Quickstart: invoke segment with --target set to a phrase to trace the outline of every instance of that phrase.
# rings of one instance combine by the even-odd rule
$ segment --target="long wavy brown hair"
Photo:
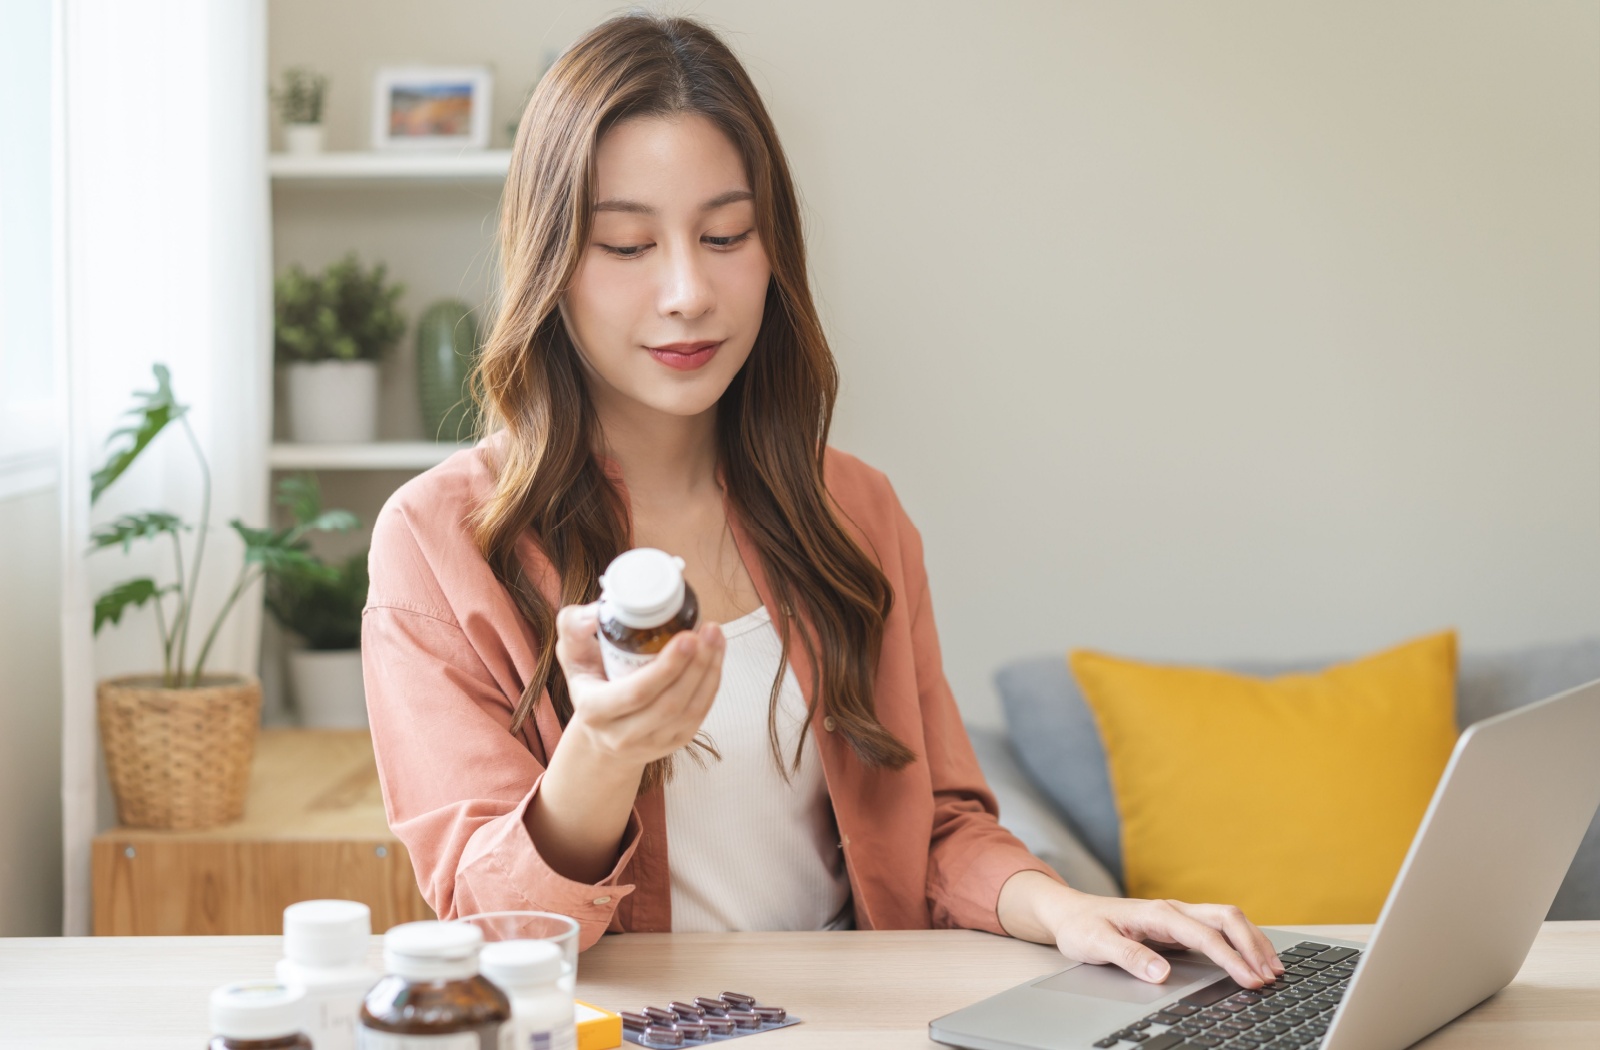
[[[557,573],[561,605],[591,602],[609,560],[631,546],[628,508],[597,460],[600,434],[579,358],[558,309],[591,234],[596,146],[608,129],[628,118],[699,114],[716,124],[740,151],[754,196],[758,235],[772,265],[763,319],[751,354],[718,403],[718,455],[727,496],[757,551],[777,608],[771,609],[784,649],[769,703],[769,739],[781,770],[784,764],[774,716],[794,620],[817,685],[809,714],[820,704],[865,764],[900,769],[916,758],[875,716],[872,681],[893,596],[887,577],[845,530],[824,484],[823,461],[839,377],[809,290],[797,195],[774,126],[743,66],[713,31],[690,19],[633,13],[604,22],[569,48],[538,84],[520,123],[501,206],[500,247],[503,283],[497,316],[472,379],[487,433],[503,429],[493,494],[474,512],[475,543],[533,630],[539,658],[515,709],[511,730],[517,733],[544,692],[563,727],[574,710],[556,657],[556,613],[516,553],[519,538],[530,534]],[[671,774],[671,758],[652,763],[642,780],[641,792],[661,785]]]

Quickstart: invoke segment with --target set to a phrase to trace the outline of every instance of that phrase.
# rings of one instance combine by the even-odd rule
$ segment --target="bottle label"
[[[552,1029],[533,1031],[528,1034],[528,1041],[517,1046],[515,1050],[576,1050],[576,1030],[573,1024]]]
[[[390,1033],[363,1027],[358,1029],[356,1042],[357,1050],[487,1050],[477,1034],[468,1032],[444,1035],[417,1035]],[[495,1043],[496,1048],[504,1047],[507,1041],[504,1036],[511,1031],[511,1025],[503,1025],[500,1039]]]
[[[629,652],[616,647],[602,634],[598,634],[604,668],[608,679],[614,681],[623,678],[644,667],[654,660],[658,654]]]
[[[362,993],[342,990],[308,987],[305,1001],[306,1034],[311,1037],[315,1050],[354,1050]]]

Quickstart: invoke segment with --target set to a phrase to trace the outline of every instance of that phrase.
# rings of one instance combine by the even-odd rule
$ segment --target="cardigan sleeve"
[[[544,860],[523,820],[539,789],[545,767],[509,729],[515,697],[508,697],[446,605],[414,536],[401,516],[387,513],[379,517],[370,557],[372,592],[363,616],[362,645],[364,682],[377,767],[389,825],[410,853],[423,897],[442,919],[499,910],[542,910],[568,915],[580,923],[580,948],[588,948],[616,923],[617,902],[636,888],[622,881],[639,841],[642,826],[636,809],[630,817],[615,868],[595,885],[572,881],[552,869]]]
[[[1025,870],[1038,870],[1059,881],[1065,881],[998,822],[998,806],[984,778],[943,669],[923,555],[922,537],[896,499],[893,507],[898,520],[904,586],[901,595],[910,617],[917,685],[924,737],[921,749],[928,764],[934,798],[934,816],[930,842],[926,893],[933,926],[975,929],[1004,935],[997,911],[1000,889],[1011,876]]]

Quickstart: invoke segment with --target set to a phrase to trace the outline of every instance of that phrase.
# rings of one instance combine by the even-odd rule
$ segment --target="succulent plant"
[[[381,262],[367,271],[352,252],[319,274],[310,274],[295,263],[275,283],[275,351],[280,362],[379,360],[403,336],[406,321],[395,305],[404,291],[404,284],[386,282],[387,267]]]
[[[302,66],[295,66],[285,70],[282,75],[283,88],[270,94],[279,108],[280,117],[285,124],[320,124],[328,83],[327,77]]]

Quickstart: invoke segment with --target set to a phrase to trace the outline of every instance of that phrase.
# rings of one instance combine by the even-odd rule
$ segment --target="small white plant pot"
[[[321,361],[313,363],[297,362],[287,366],[289,426],[293,442],[315,444],[368,443],[376,441],[379,369],[374,361]]]
[[[284,125],[285,144],[287,153],[293,155],[313,155],[323,153],[324,139],[324,126],[320,124],[291,124]]]
[[[304,650],[291,651],[289,655],[290,677],[295,703],[303,725],[310,728],[367,728],[368,722],[365,702],[360,649],[326,651]]]

